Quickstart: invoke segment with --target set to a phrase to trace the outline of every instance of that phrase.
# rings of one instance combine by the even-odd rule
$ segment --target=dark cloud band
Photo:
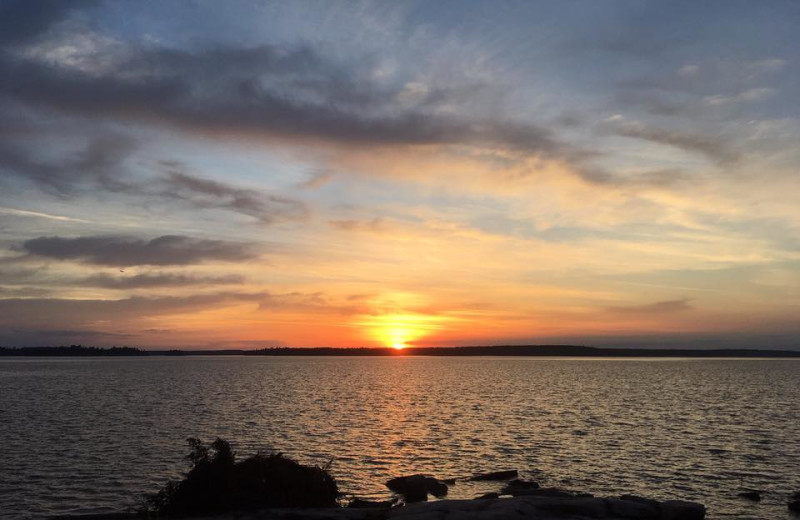
[[[252,244],[228,241],[200,239],[175,235],[166,235],[150,240],[118,236],[96,236],[72,238],[52,237],[41,237],[23,242],[22,249],[30,255],[57,260],[69,260],[98,265],[113,266],[158,265],[188,265],[211,261],[240,261],[252,259],[258,256]]]

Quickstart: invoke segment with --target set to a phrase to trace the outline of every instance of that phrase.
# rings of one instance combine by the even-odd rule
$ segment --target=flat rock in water
[[[416,474],[414,475],[393,478],[386,482],[386,486],[392,491],[402,496],[407,503],[420,502],[427,501],[428,493],[440,499],[448,494],[448,486],[444,483],[428,475]]]
[[[498,471],[480,474],[474,476],[469,479],[471,481],[497,481],[513,479],[518,477],[518,470],[501,470],[503,471]]]
[[[522,495],[531,490],[539,489],[539,484],[534,481],[527,481],[519,479],[514,479],[506,484],[501,490],[501,494],[515,496]]]

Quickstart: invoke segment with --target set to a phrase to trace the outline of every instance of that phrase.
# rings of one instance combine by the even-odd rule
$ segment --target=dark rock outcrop
[[[533,520],[702,520],[706,512],[702,505],[679,501],[661,502],[644,499],[626,500],[619,498],[520,496],[521,497],[475,500],[446,500],[409,504],[404,506],[380,509],[355,508],[281,509],[237,512],[236,516],[228,515],[208,520],[306,520]]]
[[[514,496],[523,495],[532,490],[539,489],[539,484],[534,481],[527,481],[519,479],[514,479],[509,482],[502,488],[500,493],[504,495],[510,495]]]
[[[448,490],[448,485],[428,475],[417,474],[413,475],[393,478],[386,482],[386,486],[395,493],[402,496],[406,503],[420,502],[427,501],[429,493],[438,498],[446,497]]]
[[[504,470],[502,471],[498,471],[480,474],[473,476],[468,480],[472,481],[499,481],[513,479],[518,477],[518,470]]]
[[[800,491],[797,491],[789,497],[787,504],[788,509],[796,513],[800,513]]]
[[[609,498],[605,500],[607,516],[612,518],[644,520],[660,520],[660,514],[659,503],[655,501],[626,500],[622,499]]]
[[[660,503],[661,515],[660,520],[704,520],[706,511],[702,504],[678,500],[671,500]]]
[[[660,507],[660,502],[656,500],[629,494],[625,494],[618,497],[622,500],[632,502],[637,502],[643,504],[648,505],[657,509]]]
[[[355,498],[347,504],[347,508],[366,509],[386,509],[390,508],[395,504],[391,501],[376,501],[364,500],[359,498]]]

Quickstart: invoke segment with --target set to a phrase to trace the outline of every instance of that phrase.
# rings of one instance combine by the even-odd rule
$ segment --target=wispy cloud
[[[714,106],[723,105],[734,103],[757,101],[771,96],[775,94],[775,89],[764,87],[752,88],[734,94],[726,95],[719,94],[705,97],[702,99],[706,104]]]
[[[51,220],[71,222],[87,223],[91,222],[87,220],[64,216],[26,210],[21,210],[12,208],[0,207],[0,214],[39,218]]]
[[[728,163],[738,160],[738,154],[730,149],[722,138],[718,136],[702,135],[656,127],[650,127],[640,123],[624,123],[614,125],[614,132],[621,136],[639,139],[673,147],[684,151],[701,155],[717,163]]]
[[[163,265],[188,265],[211,261],[221,261],[226,262],[250,260],[259,256],[253,244],[229,241],[200,239],[175,235],[166,235],[149,240],[122,236],[95,236],[71,238],[53,237],[42,237],[25,241],[20,248],[30,256],[58,260],[67,260],[108,266]]]
[[[125,275],[114,276],[106,274],[99,274],[70,282],[76,285],[121,290],[156,288],[165,287],[187,287],[221,285],[239,285],[245,283],[245,278],[240,275],[207,276],[188,274],[166,273],[145,273],[131,276]]]
[[[142,194],[152,194],[164,199],[170,199],[181,202],[198,209],[225,209],[250,216],[265,224],[270,224],[280,220],[292,220],[301,219],[307,215],[308,211],[305,205],[299,201],[287,197],[265,194],[216,181],[197,177],[186,172],[181,164],[171,161],[161,163],[166,170],[163,176],[138,188]]]
[[[673,300],[668,300],[645,304],[625,306],[614,306],[605,308],[608,312],[620,314],[647,315],[661,315],[692,310],[691,299],[687,298]]]

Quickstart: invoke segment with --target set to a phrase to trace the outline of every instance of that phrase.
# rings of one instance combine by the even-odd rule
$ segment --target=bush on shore
[[[305,466],[279,453],[260,453],[238,462],[228,442],[219,438],[207,446],[197,439],[191,437],[188,441],[191,450],[187,458],[193,466],[181,482],[169,482],[161,491],[147,499],[147,513],[175,517],[214,514],[237,510],[279,507],[336,507],[339,494],[337,484],[328,471],[328,467]]]

